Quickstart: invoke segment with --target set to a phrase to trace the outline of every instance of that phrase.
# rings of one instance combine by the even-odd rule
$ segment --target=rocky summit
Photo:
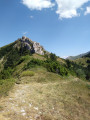
[[[21,48],[23,50],[25,47],[28,51],[29,49],[31,53],[38,53],[36,54],[44,55],[44,51],[45,51],[43,47],[40,45],[40,43],[35,42],[25,36],[21,36],[23,37],[15,41],[17,43],[13,46],[19,48]]]

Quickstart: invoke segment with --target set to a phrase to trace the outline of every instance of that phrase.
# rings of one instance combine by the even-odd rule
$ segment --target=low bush
[[[66,60],[67,66],[68,71],[69,69],[70,74],[74,75],[82,79],[86,79],[87,75],[87,72],[90,71],[86,69],[89,67],[86,68],[84,67],[80,64],[75,63],[74,61]]]
[[[5,70],[4,68],[4,70],[0,72],[0,79],[8,79],[12,76],[13,70],[14,69],[9,68]]]
[[[83,69],[78,69],[77,67],[76,74],[77,76],[83,79],[87,78],[86,77],[86,75]]]
[[[50,60],[53,61],[57,61],[57,56],[55,54],[51,53],[50,56]]]
[[[4,95],[4,96],[8,95],[8,91],[12,88],[15,82],[15,79],[11,78],[9,79],[0,79],[0,97]]]
[[[90,89],[90,85],[88,84],[86,84],[86,86],[89,90]]]

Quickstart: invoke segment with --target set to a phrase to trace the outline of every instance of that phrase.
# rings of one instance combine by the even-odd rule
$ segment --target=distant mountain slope
[[[85,56],[86,57],[90,57],[90,51],[86,53],[85,53],[75,56],[70,56],[65,59],[74,60],[75,60],[79,58],[81,58]]]
[[[82,56],[85,57],[90,57],[90,50],[86,55]]]

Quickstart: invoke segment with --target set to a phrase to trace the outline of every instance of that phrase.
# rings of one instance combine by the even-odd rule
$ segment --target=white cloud
[[[56,12],[59,16],[60,19],[65,18],[70,18],[78,16],[80,16],[80,12],[79,14],[78,9],[81,10],[83,10],[83,5],[88,2],[90,1],[90,0],[53,0],[54,2],[53,4],[52,0],[22,0],[22,4],[23,4],[29,8],[29,9],[34,10],[42,10],[44,8],[52,8],[53,10],[53,5],[54,7],[57,3],[57,8]],[[88,15],[86,14],[90,13],[90,7],[87,7],[86,12],[83,14]]]
[[[65,59],[70,56],[62,56],[60,57]]]
[[[31,15],[30,18],[33,19],[35,17]]]
[[[25,35],[29,32],[25,31],[27,32],[23,32],[23,35]]]
[[[50,8],[54,6],[54,3],[51,2],[51,0],[22,0],[22,3],[28,7],[29,9],[34,10],[42,10],[44,8]]]
[[[85,11],[84,15],[90,14],[90,7],[86,7],[86,11]]]
[[[56,0],[57,6],[58,4],[58,8],[56,12],[58,15],[59,13],[59,18],[62,18],[60,19],[65,18],[70,18],[81,15],[77,12],[78,9],[82,7],[82,5],[83,5],[89,1],[90,1],[90,0]]]

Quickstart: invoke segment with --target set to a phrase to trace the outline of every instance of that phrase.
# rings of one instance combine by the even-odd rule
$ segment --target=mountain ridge
[[[3,74],[3,77],[0,78],[3,78],[4,76],[4,70],[7,70],[14,69],[20,64],[24,62],[23,56],[24,58],[27,54],[28,55],[30,59],[30,63],[28,64],[26,61],[26,66],[25,68],[27,69],[32,65],[34,66],[39,65],[44,67],[47,68],[48,71],[56,73],[62,75],[62,76],[65,75],[67,76],[68,74],[75,75],[82,78],[90,80],[89,71],[88,69],[90,69],[89,67],[90,55],[89,58],[84,60],[83,58],[77,61],[71,61],[67,59],[66,60],[59,57],[52,53],[47,52],[40,44],[40,43],[35,42],[28,38],[24,36],[21,36],[23,37],[16,40],[16,41],[12,43],[1,48],[0,49],[0,59],[3,58],[2,63],[4,63],[0,66],[4,65],[3,66],[1,69]],[[88,53],[78,55],[81,57],[82,56],[88,57],[84,55],[86,55],[90,54],[90,52],[86,52]],[[36,56],[35,54],[37,54],[37,57],[34,58],[34,54]],[[40,55],[41,57],[41,58],[39,57]],[[41,59],[44,58],[44,60]],[[10,73],[11,75],[11,70]],[[24,69],[24,65],[23,68]],[[10,69],[8,69],[9,67]],[[38,58],[40,59],[37,59]],[[7,75],[6,76],[7,78]]]
[[[81,58],[88,55],[89,53],[90,55],[90,51],[89,51],[85,53],[84,53],[74,56],[69,56],[65,59],[73,60],[77,60],[75,59]]]

